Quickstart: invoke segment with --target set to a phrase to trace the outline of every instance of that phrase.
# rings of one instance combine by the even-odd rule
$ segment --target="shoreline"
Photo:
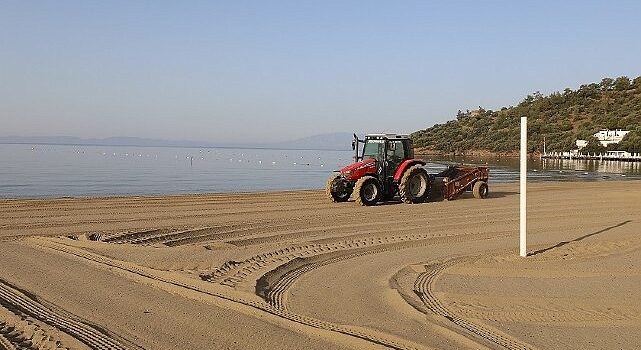
[[[186,197],[225,195],[237,195],[268,194],[290,193],[297,192],[315,192],[322,191],[325,189],[318,188],[314,189],[302,189],[263,191],[249,191],[227,192],[210,192],[192,193],[188,192],[182,193],[163,193],[133,194],[96,195],[96,196],[55,196],[50,197],[46,196],[22,197],[0,197],[0,202],[5,201],[16,201],[23,200],[27,201],[31,200],[35,201],[52,200],[80,200],[103,199],[117,199],[140,198],[163,198]]]
[[[414,153],[418,156],[426,156],[449,157],[479,157],[502,158],[520,158],[520,154],[518,150],[513,151],[497,152],[485,150],[471,150],[465,151],[447,152],[434,150],[430,150],[421,148],[417,148]],[[528,158],[539,158],[542,154],[542,152],[532,152],[528,154]]]
[[[308,192],[315,192],[324,191],[324,188],[305,188],[301,189],[269,190],[254,191],[202,192],[166,193],[144,193],[93,195],[86,195],[70,196],[66,195],[7,197],[0,196],[0,202],[5,201],[11,201],[30,200],[34,201],[51,200],[69,200],[108,199],[145,198],[150,198],[194,196],[228,195],[274,194],[283,193]],[[641,178],[624,176],[620,174],[603,174],[601,178],[585,179],[578,178],[564,179],[548,179],[542,178],[528,179],[528,184],[561,183],[575,183],[630,182],[641,182]],[[509,185],[518,184],[518,178],[511,180],[504,180],[499,182],[493,181],[491,175],[489,184],[498,185]],[[577,170],[568,171],[568,173],[575,172],[584,172]],[[532,173],[542,173],[537,170]]]

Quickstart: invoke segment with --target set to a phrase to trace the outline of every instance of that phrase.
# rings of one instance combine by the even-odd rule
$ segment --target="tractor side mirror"
[[[351,143],[352,149],[353,150],[355,150],[356,146],[356,141],[354,140],[353,139]]]

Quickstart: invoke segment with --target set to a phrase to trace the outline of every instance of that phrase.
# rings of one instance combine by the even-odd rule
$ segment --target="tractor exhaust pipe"
[[[354,132],[353,137],[352,144],[352,148],[354,151],[355,152],[353,157],[354,161],[354,162],[358,162],[360,160],[359,151],[359,143],[364,143],[364,140],[359,140],[356,134]]]

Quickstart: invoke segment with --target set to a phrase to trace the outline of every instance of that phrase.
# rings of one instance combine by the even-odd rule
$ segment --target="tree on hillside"
[[[611,78],[603,78],[600,84],[600,89],[603,91],[607,91],[612,89],[614,85],[614,80]]]
[[[592,135],[585,139],[589,142],[588,143],[581,151],[583,153],[600,154],[605,152],[607,148],[603,146],[597,138]]]
[[[641,125],[638,128],[625,135],[621,142],[617,146],[618,150],[622,150],[633,153],[641,153]]]
[[[627,90],[631,88],[631,82],[629,78],[625,76],[623,76],[615,79],[614,84],[614,89],[618,91],[622,91]]]

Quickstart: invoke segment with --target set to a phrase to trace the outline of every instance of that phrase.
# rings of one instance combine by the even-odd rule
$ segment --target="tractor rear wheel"
[[[380,185],[378,181],[375,177],[371,176],[362,176],[356,183],[354,187],[355,200],[359,205],[364,206],[371,206],[376,204],[379,200],[381,198],[382,192]]]
[[[474,184],[473,189],[473,191],[472,191],[475,198],[483,199],[487,197],[489,193],[489,188],[487,182],[483,181],[478,181]]]
[[[334,202],[346,202],[350,197],[352,193],[352,189],[350,185],[346,179],[339,175],[334,175],[327,180],[326,185],[326,194],[328,198]]]
[[[406,170],[401,179],[399,186],[399,194],[402,201],[406,203],[422,203],[429,197],[430,183],[427,172],[422,167],[415,165]]]

